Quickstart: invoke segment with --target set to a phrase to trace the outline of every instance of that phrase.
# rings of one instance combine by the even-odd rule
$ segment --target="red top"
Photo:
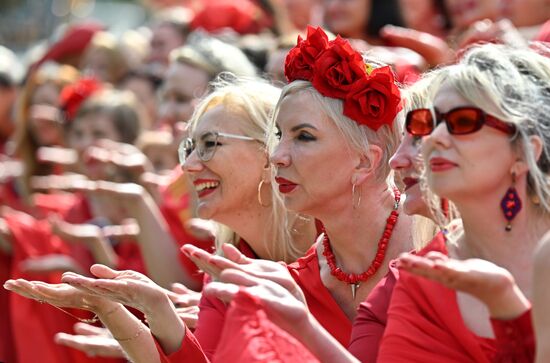
[[[514,320],[508,321],[491,320],[496,339],[478,337],[466,327],[460,313],[456,298],[456,291],[449,289],[438,283],[409,273],[402,270],[396,283],[388,313],[387,325],[380,349],[377,362],[399,362],[440,363],[443,356],[446,362],[470,362],[474,363],[507,362],[525,363],[533,361],[534,343],[534,333],[530,324],[530,314],[526,313]],[[432,250],[448,254],[444,239],[436,237],[419,255],[423,255]]]
[[[233,300],[230,305],[218,348],[212,362],[235,362],[258,363],[270,362],[285,363],[320,363],[317,359],[298,341],[268,318],[260,300],[242,290]]]
[[[335,301],[321,280],[315,243],[305,256],[288,266],[289,271],[303,291],[310,311],[326,330],[334,336],[342,345],[347,346],[351,332],[351,322]],[[197,363],[208,362],[213,356],[216,351],[221,338],[222,329],[224,325],[227,306],[218,299],[203,295],[199,304],[200,310],[198,322],[194,335],[187,330],[181,349],[169,356],[165,355],[161,348],[157,345],[162,362],[180,362]],[[239,248],[246,255],[242,248],[247,245],[241,241]],[[197,353],[197,349],[202,349],[204,356]],[[200,343],[200,347],[194,343],[195,338]],[[197,360],[190,360],[192,355]]]
[[[317,242],[310,249],[306,255],[288,266],[289,271],[304,293],[309,310],[313,315],[326,330],[344,346],[348,345],[350,338],[352,325],[350,321],[331,295],[330,291],[326,288],[321,279],[317,251]]]
[[[361,303],[358,309],[358,313],[353,323],[350,343],[348,349],[354,356],[364,362],[376,362],[379,346],[387,324],[387,314],[394,288],[399,276],[399,271],[396,266],[396,259],[389,262],[389,270],[386,276],[379,281],[363,303]],[[443,233],[438,233],[432,241],[431,245],[437,245],[444,244],[445,240]]]

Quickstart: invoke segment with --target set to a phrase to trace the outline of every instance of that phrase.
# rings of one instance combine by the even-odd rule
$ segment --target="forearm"
[[[155,344],[154,340],[149,329],[138,319],[127,310],[123,305],[112,302],[97,310],[96,313],[102,322],[110,331],[113,336],[124,350],[130,360],[135,363],[150,363],[161,362]]]
[[[174,306],[166,295],[165,300],[155,305],[152,310],[144,312],[149,325],[151,333],[157,340],[164,352],[168,355],[176,351],[180,348],[182,342],[185,337],[185,327],[183,322],[178,316]]]
[[[177,244],[170,234],[169,229],[159,209],[150,196],[146,193],[143,198],[139,201],[134,212],[134,216],[140,226],[140,231],[137,240],[141,249],[148,274],[157,284],[166,288],[170,288],[171,284],[175,282],[180,282],[192,289],[197,289],[201,287],[182,267],[178,257],[180,253]]]
[[[344,347],[322,327],[312,314],[308,314],[308,319],[296,329],[296,332],[289,332],[297,339],[314,355],[323,363],[339,362],[344,363],[358,363],[359,361]]]

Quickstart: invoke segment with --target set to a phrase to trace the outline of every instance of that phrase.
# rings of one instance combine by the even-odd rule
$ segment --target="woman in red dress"
[[[394,291],[386,331],[380,350],[378,362],[393,362],[405,359],[412,362],[439,362],[443,355],[450,361],[486,362],[502,359],[498,328],[493,330],[492,319],[512,319],[520,316],[520,324],[529,324],[528,301],[533,295],[531,268],[536,243],[550,226],[548,215],[550,191],[546,181],[549,156],[547,146],[548,109],[550,61],[532,51],[512,49],[503,46],[487,45],[473,49],[456,65],[434,72],[428,80],[435,94],[433,104],[435,110],[419,109],[409,114],[408,128],[413,134],[427,135],[423,141],[423,154],[426,167],[427,184],[437,195],[450,199],[461,213],[462,227],[448,237],[448,243],[431,244],[426,258],[408,256],[401,259],[400,264],[404,269],[420,273],[427,267],[443,271],[440,281],[453,288],[452,281],[446,281],[445,272],[452,263],[448,257],[463,261],[460,268],[467,268],[479,258],[509,270],[508,277],[481,289],[474,284],[458,292],[441,284],[403,271]],[[513,351],[529,345],[524,339],[529,334],[517,334],[511,338]],[[508,329],[517,332],[522,329]]]

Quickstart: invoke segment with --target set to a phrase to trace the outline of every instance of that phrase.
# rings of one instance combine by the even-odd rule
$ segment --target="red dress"
[[[380,348],[377,362],[383,363],[404,362],[433,363],[448,362],[470,362],[474,363],[507,362],[523,363],[532,362],[534,347],[533,331],[530,322],[530,314],[526,313],[516,319],[509,321],[491,320],[496,339],[478,337],[466,327],[460,313],[456,298],[456,292],[430,280],[401,271],[394,290],[388,313],[387,324]],[[418,255],[423,255],[433,250],[448,254],[444,239],[436,238]]]
[[[303,291],[310,311],[325,329],[339,341],[342,345],[347,346],[351,332],[351,322],[333,298],[321,281],[318,260],[316,250],[316,244],[314,244],[305,256],[288,266],[289,271]],[[187,330],[180,349],[169,356],[165,355],[161,347],[157,344],[158,349],[162,362],[179,362],[196,363],[209,362],[216,352],[226,317],[227,307],[224,303],[215,298],[203,296],[199,305],[200,309],[199,318],[194,334]],[[248,246],[241,241],[240,248],[242,252],[242,246]],[[204,355],[200,355],[198,350],[202,350]]]
[[[268,319],[267,315],[262,306],[262,302],[242,290],[233,300],[229,307],[219,346],[212,361],[223,363],[228,362],[267,363],[320,363],[299,341]]]

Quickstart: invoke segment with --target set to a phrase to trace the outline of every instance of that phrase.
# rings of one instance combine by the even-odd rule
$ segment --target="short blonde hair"
[[[199,104],[189,122],[189,129],[191,136],[199,123],[202,116],[209,110],[219,105],[223,105],[229,112],[237,113],[241,118],[241,129],[245,135],[261,141],[266,147],[266,163],[268,152],[273,148],[272,141],[266,136],[271,133],[270,123],[275,105],[281,90],[260,79],[237,78],[227,73],[217,78],[211,85],[212,91]],[[275,183],[270,183],[271,187],[272,205],[271,223],[265,228],[265,235],[264,242],[272,260],[279,260],[291,262],[302,256],[305,251],[299,250],[293,242],[292,233],[292,228],[298,216],[286,210],[282,199],[275,187]],[[219,232],[216,238],[217,253],[221,253],[221,244],[226,243],[238,244],[239,236],[225,226],[219,224]]]
[[[309,81],[301,80],[297,80],[292,82],[284,87],[277,105],[273,122],[274,123],[281,104],[284,98],[301,92],[305,92],[309,94],[321,108],[323,112],[337,127],[347,142],[347,146],[365,156],[367,160],[371,161],[371,156],[367,151],[371,144],[379,146],[383,151],[383,155],[376,172],[376,180],[380,182],[386,182],[393,185],[393,173],[389,165],[389,160],[396,150],[400,142],[401,138],[402,113],[398,114],[392,126],[384,125],[375,131],[364,125],[360,125],[356,122],[343,114],[343,100],[322,96]]]

